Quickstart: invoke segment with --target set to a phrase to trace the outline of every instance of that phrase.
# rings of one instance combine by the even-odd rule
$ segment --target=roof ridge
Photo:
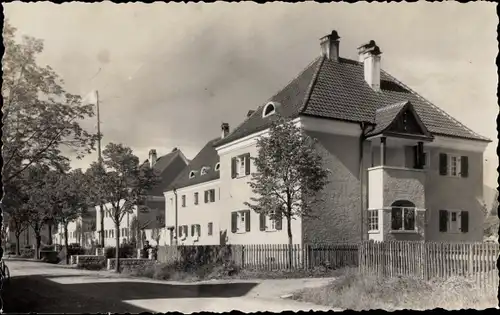
[[[325,59],[325,56],[321,56],[318,58],[320,58],[316,69],[311,79],[311,81],[308,87],[308,89],[304,98],[303,103],[301,107],[298,112],[299,112],[299,114],[305,111],[314,87],[317,81],[319,74],[321,68],[324,63]],[[306,67],[306,69],[308,69],[311,64]],[[315,61],[318,59],[317,57]]]
[[[479,134],[468,127],[449,114],[445,111],[422,96],[418,93],[405,84],[383,69],[380,70],[385,73],[387,75],[392,79],[412,93],[418,98],[443,114],[448,118],[460,126],[464,128],[470,132],[474,135],[485,140],[491,141],[491,140]]]
[[[386,110],[391,109],[398,106],[403,106],[407,104],[408,103],[412,103],[408,100],[404,100],[406,101],[402,101],[391,104],[380,108],[376,109],[376,111]]]

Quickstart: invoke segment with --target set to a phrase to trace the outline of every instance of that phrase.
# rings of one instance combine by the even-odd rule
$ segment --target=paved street
[[[267,311],[276,312],[287,310],[297,311],[318,310],[329,310],[324,307],[282,299],[278,297],[306,286],[322,285],[330,279],[242,281],[237,280],[225,281],[211,281],[193,284],[188,284],[131,278],[125,278],[106,271],[97,272],[78,270],[62,266],[29,261],[12,261],[7,261],[11,274],[11,281],[9,285],[5,285],[2,294],[4,305],[4,312],[11,313],[37,312],[42,313],[57,312],[68,313],[87,312],[85,313],[108,312],[129,313],[178,311],[184,313],[189,313],[202,311],[223,312],[234,310],[245,312]]]

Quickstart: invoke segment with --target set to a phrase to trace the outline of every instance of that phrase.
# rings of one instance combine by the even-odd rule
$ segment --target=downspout
[[[364,143],[367,137],[366,135],[368,127],[371,127],[371,131],[376,127],[368,122],[360,122],[361,132],[359,146],[359,166],[360,188],[360,210],[361,226],[360,231],[361,241],[365,240],[364,239],[364,205],[368,203],[368,194],[364,195],[364,172],[365,174],[364,165]]]
[[[175,197],[175,229],[174,234],[175,240],[175,244],[178,245],[178,199],[177,190],[175,187],[173,190]]]

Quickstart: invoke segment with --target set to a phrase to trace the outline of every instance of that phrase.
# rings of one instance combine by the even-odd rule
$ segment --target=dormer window
[[[219,171],[220,169],[220,163],[217,163],[215,166],[215,171]]]
[[[207,167],[202,167],[201,171],[201,175],[203,175],[207,174],[209,168]]]
[[[189,178],[191,179],[195,177],[195,172],[193,171],[192,170],[189,174]]]
[[[271,115],[275,113],[275,107],[274,103],[270,102],[264,108],[263,113],[263,117],[266,117]]]

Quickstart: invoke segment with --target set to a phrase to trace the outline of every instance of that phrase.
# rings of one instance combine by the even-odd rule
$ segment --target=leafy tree
[[[75,169],[68,173],[61,172],[57,173],[53,172],[46,180],[55,192],[51,196],[51,204],[55,211],[54,216],[58,222],[62,225],[64,238],[64,243],[66,250],[66,263],[69,263],[68,238],[68,227],[69,223],[75,221],[79,218],[84,215],[88,207],[88,200],[89,200],[86,186],[88,183],[81,169]],[[79,232],[81,237],[81,228]]]
[[[16,208],[8,215],[8,221],[9,229],[13,231],[16,238],[16,255],[20,256],[20,236],[29,226],[28,222],[27,215],[22,208]]]
[[[100,219],[100,228],[98,229],[99,237],[99,241],[102,248],[104,248],[104,214],[105,194],[102,186],[104,181],[102,179],[106,171],[98,163],[94,162],[90,166],[86,171],[85,175],[88,182],[87,186],[89,198],[90,198],[89,203],[91,205],[99,205]]]
[[[149,191],[158,183],[160,179],[152,168],[146,163],[140,164],[138,158],[133,153],[131,149],[120,144],[109,143],[103,151],[103,162],[105,168],[99,177],[101,181],[100,187],[102,199],[106,202],[105,209],[109,214],[115,226],[116,252],[116,272],[120,271],[119,267],[120,225],[123,218],[127,213],[132,213],[136,206],[140,212],[144,207],[144,201]]]
[[[36,58],[44,49],[43,41],[29,36],[23,36],[20,43],[15,40],[16,29],[6,21],[3,30],[3,36],[5,51],[2,61],[3,77],[2,89],[3,103],[2,153],[3,163],[2,180],[4,185],[18,177],[29,167],[35,164],[54,165],[64,163],[69,160],[61,154],[60,148],[65,146],[74,150],[79,158],[93,150],[97,136],[86,132],[80,125],[79,121],[94,116],[93,105],[82,105],[80,96],[66,92],[63,87],[63,82],[50,66],[38,66]]]
[[[279,117],[270,127],[269,136],[261,137],[257,142],[258,156],[253,159],[257,172],[253,174],[249,184],[256,196],[251,198],[252,203],[244,203],[263,217],[267,216],[276,221],[281,221],[285,217],[287,224],[287,231],[290,248],[289,255],[289,264],[292,260],[291,244],[293,244],[292,237],[291,220],[300,217],[313,216],[313,209],[323,200],[318,196],[320,192],[328,182],[328,171],[323,168],[322,158],[315,149],[315,140],[310,137],[290,119]]]
[[[83,246],[82,242],[83,236],[83,228],[81,222],[77,221],[75,224],[75,232],[77,240],[77,242],[81,245],[79,246]]]
[[[4,214],[7,219],[7,223],[9,227],[9,230],[13,231],[16,238],[16,254],[20,256],[20,234],[29,228],[28,218],[28,214],[23,206],[28,197],[23,189],[23,181],[20,179],[15,179],[4,185],[4,196],[2,200],[2,211],[5,211]]]

